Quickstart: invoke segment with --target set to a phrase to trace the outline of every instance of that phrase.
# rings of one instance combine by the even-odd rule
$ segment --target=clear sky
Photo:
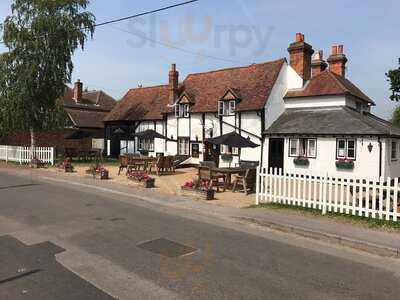
[[[77,52],[74,58],[75,69],[73,79],[80,79],[91,89],[102,89],[119,100],[132,87],[166,84],[168,80],[168,70],[171,63],[176,63],[183,81],[186,74],[262,62],[287,56],[287,47],[294,39],[296,32],[304,32],[307,41],[317,50],[324,49],[325,57],[329,55],[332,44],[344,44],[346,54],[349,58],[348,69],[348,77],[378,103],[373,111],[380,116],[388,118],[395,105],[389,99],[389,86],[386,80],[385,73],[388,69],[395,68],[400,54],[400,46],[398,16],[400,9],[400,1],[396,0],[350,0],[323,1],[299,0],[202,0],[196,3],[138,19],[98,28],[92,41],[88,43],[84,51]],[[96,16],[98,22],[121,17],[177,3],[184,0],[92,0],[89,8]],[[12,0],[0,0],[0,20],[9,14]],[[0,51],[7,50],[0,45]]]

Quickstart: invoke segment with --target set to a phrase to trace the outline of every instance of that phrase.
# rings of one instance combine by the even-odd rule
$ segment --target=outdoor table
[[[141,168],[145,171],[148,164],[153,162],[156,161],[156,158],[150,157],[142,157],[140,158],[131,158],[129,159],[129,163],[127,167],[127,175],[132,169],[136,170],[140,170]]]
[[[231,187],[232,182],[232,175],[235,175],[247,172],[245,171],[252,168],[234,167],[236,168],[221,168],[215,167],[210,169],[213,170],[211,171],[222,174],[226,176],[226,181],[227,187]]]

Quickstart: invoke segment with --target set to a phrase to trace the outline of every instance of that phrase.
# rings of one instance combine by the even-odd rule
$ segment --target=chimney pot
[[[344,51],[344,46],[343,45],[339,45],[338,48],[338,52],[337,50],[338,54],[343,54],[344,53],[343,49]]]
[[[324,54],[323,50],[319,50],[318,54],[319,52],[319,59],[322,60],[323,60],[324,56],[323,54]]]
[[[333,47],[332,45],[332,55],[337,55],[338,51],[338,47],[334,45]]]
[[[325,71],[328,65],[327,64],[324,60],[323,57],[323,50],[319,50],[314,56],[311,64],[312,72],[312,77],[314,77],[320,74],[324,71]]]
[[[296,36],[296,42],[304,42],[305,40],[304,34],[300,33],[297,33]]]

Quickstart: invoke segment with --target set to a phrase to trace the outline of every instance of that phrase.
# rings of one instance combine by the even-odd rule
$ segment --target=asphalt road
[[[0,236],[10,235],[30,245],[48,241],[66,250],[57,255],[57,260],[64,266],[79,276],[82,282],[72,283],[62,271],[53,273],[53,282],[30,281],[30,294],[25,299],[59,299],[49,292],[44,298],[37,294],[40,290],[35,284],[45,290],[47,285],[59,285],[66,294],[70,286],[71,295],[65,295],[65,299],[76,299],[76,293],[81,290],[82,300],[87,295],[103,292],[124,299],[398,299],[400,294],[400,279],[396,270],[397,262],[369,257],[355,260],[358,255],[344,253],[342,249],[322,250],[327,247],[308,241],[304,242],[288,241],[272,231],[258,234],[256,227],[253,235],[239,229],[240,224],[225,226],[220,222],[206,221],[192,213],[172,212],[149,205],[143,205],[141,201],[121,195],[36,180],[8,175],[0,170]],[[2,250],[0,257],[2,267],[14,263],[7,259],[7,251]],[[10,292],[10,287],[0,282],[0,298]],[[15,291],[24,291],[24,279],[18,284],[18,280],[13,282]],[[44,266],[43,271],[53,272]]]

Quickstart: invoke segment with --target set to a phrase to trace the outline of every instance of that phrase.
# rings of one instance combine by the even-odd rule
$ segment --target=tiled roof
[[[80,128],[104,128],[104,124],[103,121],[106,116],[107,116],[108,112],[95,110],[88,110],[73,108],[65,108],[66,113],[68,114],[72,121],[75,127]]]
[[[233,68],[203,73],[192,74],[187,77],[183,83],[183,89],[192,96],[195,103],[191,109],[191,112],[217,112],[218,108],[218,102],[226,93],[230,89],[235,91],[235,93],[241,96],[241,101],[237,106],[237,111],[244,111],[259,110],[263,108],[278,77],[280,71],[286,59],[280,59],[275,61],[259,64],[255,64],[244,67]]]
[[[333,108],[295,109],[288,109],[266,130],[265,134],[270,135],[312,135],[316,136],[323,135],[365,135],[388,136],[395,136],[400,137],[400,128],[395,127],[393,124],[376,116],[366,112],[362,113],[356,111],[348,107],[335,107]]]
[[[117,104],[113,110],[109,113],[105,119],[105,121],[114,121],[125,120],[129,121],[140,120],[159,120],[163,118],[162,111],[168,106],[169,90],[168,86],[164,85],[165,86],[159,86],[143,88],[137,88],[129,90],[127,94]]]
[[[73,90],[67,86],[64,96],[62,100],[65,107],[73,107],[86,109],[86,108],[90,109],[94,109],[108,111],[112,110],[116,104],[116,100],[104,92],[102,91],[91,91],[82,93],[82,99],[78,104],[73,98]]]
[[[286,94],[285,98],[309,97],[318,96],[341,95],[351,95],[372,105],[376,105],[373,101],[349,80],[330,71],[327,70],[312,78],[306,85],[303,89],[291,90]]]

